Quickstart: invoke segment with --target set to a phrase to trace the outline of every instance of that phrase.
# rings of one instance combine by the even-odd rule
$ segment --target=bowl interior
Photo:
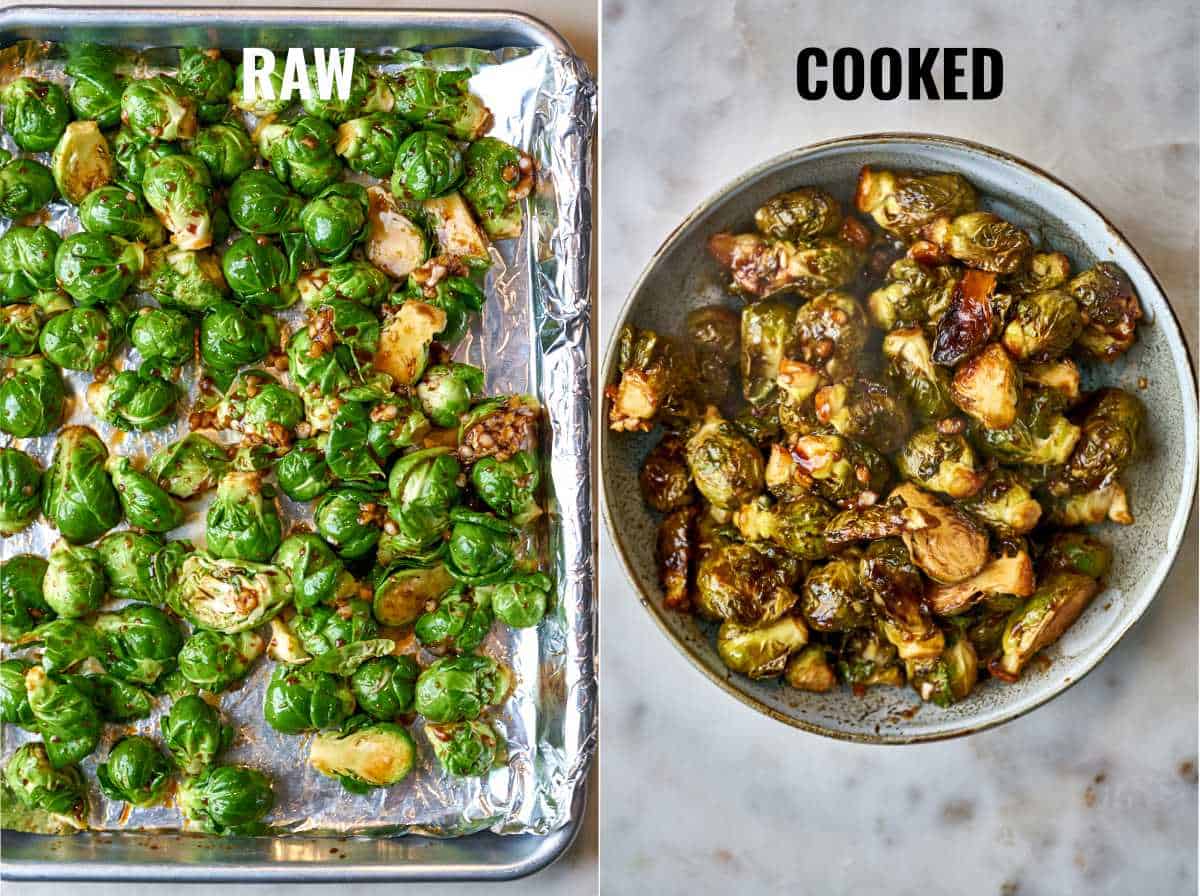
[[[956,171],[968,178],[981,194],[983,205],[1029,230],[1036,243],[1068,254],[1076,271],[1106,258],[1120,265],[1133,280],[1145,311],[1136,346],[1116,363],[1084,369],[1085,385],[1119,385],[1137,394],[1147,407],[1148,449],[1127,476],[1136,523],[1131,526],[1103,525],[1101,535],[1114,547],[1115,561],[1107,586],[1059,642],[1044,653],[1049,663],[1034,662],[1015,685],[986,680],[965,700],[945,709],[921,702],[910,688],[872,688],[861,698],[842,687],[829,694],[808,694],[771,681],[754,681],[726,670],[716,652],[712,626],[663,608],[654,555],[658,517],[642,504],[637,481],[638,469],[660,434],[613,434],[604,426],[601,447],[602,478],[610,532],[646,607],[682,651],[716,683],[759,710],[794,726],[845,739],[900,743],[957,736],[1011,719],[1046,701],[1089,672],[1144,611],[1167,573],[1184,532],[1196,479],[1196,401],[1193,374],[1178,327],[1160,287],[1135,252],[1101,215],[1068,188],[1021,162],[984,147],[936,137],[879,136],[847,139],[798,151],[750,172],[692,214],[660,249],[632,293],[613,334],[625,323],[677,334],[689,309],[715,303],[741,305],[724,288],[722,274],[706,252],[706,238],[719,230],[751,228],[753,211],[772,194],[801,185],[819,185],[849,203],[860,166]],[[612,382],[615,361],[610,350],[605,367],[605,382]]]

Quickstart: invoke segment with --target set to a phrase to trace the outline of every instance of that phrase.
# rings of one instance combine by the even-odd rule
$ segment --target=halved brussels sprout
[[[474,598],[466,596],[460,589],[454,589],[443,598],[434,610],[428,611],[419,617],[414,626],[414,633],[422,645],[439,652],[454,651],[464,653],[474,650],[483,640],[491,629],[494,614],[489,600],[479,598],[478,591]]]
[[[437,605],[454,584],[454,580],[444,566],[439,563],[426,567],[401,565],[388,571],[375,589],[373,611],[377,620],[383,625],[395,627],[410,625],[416,622],[428,605]]]
[[[447,545],[447,569],[455,579],[469,585],[491,584],[505,579],[512,570],[515,559],[515,539],[518,529],[512,524],[489,515],[454,507],[449,514],[453,525]]]
[[[306,200],[291,191],[267,171],[249,170],[238,176],[229,189],[228,198],[229,216],[238,229],[251,234],[282,234],[300,230],[299,218]]]
[[[919,174],[879,170],[864,166],[859,175],[855,203],[858,210],[870,214],[881,228],[906,240],[914,238],[920,229],[941,215],[951,217],[974,210],[976,199],[974,190],[966,179],[955,173]]]
[[[258,770],[243,766],[213,766],[196,778],[184,778],[178,789],[177,802],[185,818],[195,822],[206,832],[217,834],[249,834],[259,831],[261,819],[269,813],[274,804],[274,794],[270,779]]]
[[[470,144],[465,155],[466,179],[462,186],[462,194],[475,212],[488,236],[495,240],[515,238],[522,232],[522,213],[520,202],[531,194],[534,183],[535,164],[531,156],[518,148],[494,137],[484,137]]]
[[[114,334],[107,315],[101,309],[88,307],[76,307],[57,315],[50,319],[42,329],[39,339],[39,347],[43,355],[60,367],[73,370],[94,371],[106,364],[113,356],[119,344],[119,338]]]
[[[446,313],[437,307],[416,301],[406,301],[397,312],[386,320],[381,331],[379,349],[374,359],[375,367],[391,376],[398,385],[413,385],[420,379],[428,361],[430,346],[438,334],[442,332],[446,324]]]
[[[68,426],[60,432],[44,482],[42,511],[67,541],[73,544],[83,544],[93,541],[115,526],[121,520],[122,512],[117,493],[105,468],[108,457],[107,449],[96,433],[86,427]]]
[[[76,765],[57,767],[50,762],[46,745],[36,741],[20,745],[10,758],[4,769],[4,784],[19,804],[27,809],[47,813],[66,830],[86,828],[87,805],[87,781]],[[17,807],[10,805],[5,807],[11,820],[16,821]]]
[[[489,240],[473,216],[463,197],[457,192],[452,192],[447,195],[423,201],[421,207],[434,234],[440,254],[457,257],[470,270],[484,271],[491,264]]]
[[[184,90],[193,97],[196,102],[198,119],[202,122],[208,123],[220,121],[229,111],[228,97],[234,86],[234,69],[217,49],[180,48],[177,78]]]
[[[361,717],[348,723],[342,731],[321,733],[315,737],[310,748],[309,763],[316,771],[339,780],[348,791],[359,793],[373,787],[388,787],[400,782],[412,771],[416,761],[416,749],[414,741],[405,728],[395,723],[371,720]]]
[[[966,498],[976,493],[984,484],[987,474],[981,469],[971,445],[961,434],[941,431],[935,424],[927,424],[912,435],[905,443],[896,458],[897,469],[905,477],[932,491],[940,492],[954,499]]]
[[[245,677],[249,672],[254,662],[263,654],[266,645],[264,639],[254,631],[244,631],[234,634],[224,634],[199,629],[183,643],[178,656],[179,670],[185,679],[200,688],[214,694],[222,692]]]
[[[128,681],[151,686],[161,677],[174,669],[183,638],[172,617],[158,607],[136,603],[127,605],[118,610],[99,615],[94,624],[95,633],[102,639],[102,661],[109,672]]]
[[[757,448],[721,417],[716,408],[710,407],[701,425],[686,443],[686,455],[693,481],[700,492],[708,501],[720,508],[732,510],[752,499],[763,490],[763,459]]]
[[[954,584],[934,586],[926,590],[925,599],[931,611],[939,615],[950,615],[964,612],[979,601],[999,596],[1029,597],[1034,591],[1034,571],[1028,554],[1022,550],[992,559],[976,574]]]
[[[939,656],[944,647],[944,634],[934,623],[922,599],[924,584],[919,570],[910,558],[910,552],[899,538],[885,538],[871,543],[862,556],[859,567],[859,576],[879,612],[878,632],[897,649],[900,660],[930,659]]]
[[[168,714],[161,719],[160,724],[164,742],[171,754],[177,767],[187,776],[199,775],[215,764],[217,756],[231,744],[234,736],[233,726],[222,723],[219,713],[199,696],[189,695],[180,698],[174,702]]]
[[[96,611],[104,601],[106,593],[106,580],[99,553],[91,548],[59,542],[51,551],[42,586],[45,603],[59,616],[66,618],[78,618]]]
[[[130,529],[110,533],[100,540],[96,548],[108,585],[108,590],[114,598],[161,604],[166,592],[160,592],[155,574],[155,556],[165,547],[158,537],[137,533]],[[160,571],[165,573],[171,571],[169,564],[164,564]]]
[[[195,251],[213,245],[212,202],[212,181],[207,165],[193,156],[180,154],[167,156],[153,163],[145,172],[142,183],[146,201],[172,235],[171,242],[181,249]]]
[[[799,491],[814,490],[822,497],[839,506],[848,507],[870,503],[881,495],[892,476],[891,466],[884,456],[869,446],[829,432],[820,431],[792,438],[786,447],[778,443],[774,444],[764,475],[764,483],[775,496],[787,496]]]
[[[396,156],[391,182],[392,193],[398,198],[406,200],[424,200],[443,195],[457,188],[465,175],[463,155],[457,144],[447,136],[430,130],[419,130],[406,138],[400,146]]]
[[[774,505],[765,497],[744,505],[733,514],[733,523],[746,540],[754,542],[767,541],[795,556],[810,560],[820,559],[829,553],[823,532],[833,516],[833,509],[821,498],[811,494],[800,494],[791,499]]]
[[[991,337],[997,314],[993,307],[996,275],[971,269],[967,271],[955,285],[948,308],[937,321],[932,356],[934,362],[944,366],[954,366],[985,348]]]
[[[471,74],[468,70],[438,70],[420,66],[404,69],[393,80],[394,110],[400,117],[414,125],[443,125],[456,139],[469,141],[478,139],[491,125],[492,115],[479,99],[469,92],[468,84]]]
[[[864,255],[857,247],[838,237],[821,236],[807,242],[793,242],[764,238],[756,234],[741,234],[719,233],[710,238],[708,245],[711,254],[732,276],[734,289],[752,299],[758,299],[782,292],[793,292],[805,298],[812,298],[824,292],[845,288],[856,279],[864,264]]]
[[[402,142],[410,130],[408,125],[395,115],[388,112],[376,112],[346,121],[338,127],[335,150],[353,171],[382,179],[390,177]]]
[[[45,744],[46,753],[51,767],[58,769],[73,765],[91,754],[99,742],[102,726],[101,718],[88,695],[79,685],[60,676],[50,675],[40,667],[34,665],[26,673],[25,682],[30,709]]]
[[[779,676],[783,672],[789,656],[806,645],[808,638],[808,632],[803,620],[793,615],[786,615],[775,621],[756,626],[746,626],[730,620],[723,622],[717,635],[717,650],[724,664],[733,671],[755,679]]]
[[[790,687],[811,692],[827,692],[837,684],[837,675],[828,660],[825,647],[821,645],[809,645],[788,659],[784,674],[784,680]]]
[[[427,260],[430,252],[429,240],[424,230],[402,211],[394,197],[386,190],[378,186],[368,188],[368,221],[365,248],[366,259],[373,265],[395,279],[403,279]]]
[[[1077,573],[1097,579],[1103,578],[1108,572],[1111,566],[1113,557],[1111,548],[1103,542],[1087,533],[1079,532],[1056,532],[1050,538],[1045,551],[1039,562],[1039,569],[1042,573],[1063,571]]]
[[[56,84],[27,77],[18,77],[0,89],[0,103],[3,107],[3,127],[21,149],[30,152],[40,152],[52,150],[71,119],[71,111],[68,99],[61,87]]]
[[[74,121],[67,126],[54,149],[51,161],[51,169],[59,193],[72,204],[79,205],[93,191],[109,184],[113,179],[114,166],[112,154],[106,139],[95,121]]]
[[[180,567],[178,575],[167,594],[167,602],[174,611],[198,627],[227,634],[233,634],[255,628],[275,617],[294,596],[293,588],[287,573],[271,565],[222,559],[200,551],[187,555]]]
[[[321,604],[332,604],[355,593],[358,585],[351,575],[346,571],[342,562],[321,537],[310,533],[298,533],[290,536],[282,543],[275,555],[274,564],[288,573],[292,581],[295,606],[303,611]]]
[[[376,308],[381,305],[391,290],[392,282],[386,274],[368,262],[351,260],[325,268],[321,268],[304,273],[297,282],[298,291],[306,306],[313,307],[333,299],[344,299],[356,301],[367,307]]]
[[[40,291],[56,287],[55,258],[61,239],[57,233],[44,225],[32,226],[18,226],[9,228],[0,238],[0,295],[6,301],[30,298]],[[2,207],[3,196],[0,196],[0,213],[9,214]]]
[[[690,386],[686,374],[687,367],[683,355],[674,344],[652,331],[625,326],[619,335],[617,349],[619,379],[605,389],[605,395],[610,401],[608,418],[610,430],[619,431],[648,431],[664,417],[689,416],[681,411],[690,410]],[[743,346],[748,338],[743,331]]]
[[[193,137],[197,129],[196,101],[176,79],[164,74],[144,79],[129,81],[121,98],[121,120],[134,136],[150,141],[172,142]]]
[[[360,709],[377,719],[388,721],[412,711],[415,694],[415,684],[421,669],[411,656],[382,656],[370,659],[360,666],[352,675],[351,684]]]
[[[978,659],[974,648],[968,638],[957,638],[948,643],[941,656],[937,658],[912,661],[908,663],[908,681],[923,700],[944,707],[965,698],[975,686],[978,674]]]
[[[1024,667],[1038,652],[1058,640],[1065,631],[1078,617],[1099,590],[1098,582],[1091,577],[1069,572],[1054,572],[1044,578],[1031,598],[1010,615],[1002,640],[1002,656],[988,668],[992,673],[1007,680],[1014,680],[1019,677]]]
[[[157,218],[143,203],[139,194],[126,187],[112,185],[103,186],[88,193],[80,204],[79,211],[80,223],[87,232],[116,236],[131,241],[139,241],[153,247],[162,245],[166,238],[166,230]]]
[[[857,629],[843,640],[836,665],[839,678],[854,688],[857,692],[870,686],[902,686],[905,681],[904,667],[899,661],[896,648],[874,631]]]
[[[143,271],[146,259],[142,245],[108,235],[79,232],[64,238],[57,251],[55,261],[56,276],[61,287],[81,305],[91,305],[102,302],[114,302],[122,298]]]
[[[423,671],[417,681],[415,693],[415,709],[433,723],[443,723],[465,721],[477,718],[488,705],[501,705],[507,698],[512,688],[513,678],[511,670],[490,657],[470,655],[439,659]]]
[[[134,806],[142,807],[154,805],[162,801],[166,793],[170,778],[169,768],[166,760],[155,743],[147,737],[136,735],[123,738],[112,746],[107,761],[97,766],[96,775],[102,791],[110,800],[124,801]]]
[[[1021,394],[1021,375],[1009,354],[999,345],[993,343],[958,366],[951,384],[951,395],[956,405],[985,428],[993,430],[1005,430],[1012,426],[1017,417]]]
[[[208,438],[197,433],[190,433],[184,438],[161,449],[154,454],[147,467],[147,473],[156,478],[165,490],[176,497],[186,499],[194,497],[214,487],[228,469],[228,455],[225,448]]]
[[[1102,360],[1111,361],[1124,352],[1133,344],[1137,323],[1143,316],[1137,294],[1128,276],[1116,265],[1110,262],[1099,262],[1093,268],[1078,275],[1069,282],[1066,288],[1078,305],[1087,322],[1077,341],[1078,345],[1091,355]]]
[[[907,405],[881,384],[864,378],[856,378],[818,389],[813,397],[815,417],[821,423],[830,425],[840,434],[886,453],[898,450],[912,426]]]
[[[934,581],[944,584],[958,583],[980,571],[988,560],[988,539],[986,534],[963,513],[956,508],[941,504],[930,495],[911,483],[904,483],[892,491],[891,497],[934,518],[936,524],[904,532],[902,536],[915,564]]]
[[[403,289],[392,294],[390,304],[417,300],[441,309],[446,315],[446,323],[437,340],[445,346],[455,346],[465,335],[475,314],[484,308],[485,296],[470,266],[454,256],[439,255],[425,262],[410,273]]]
[[[264,700],[264,715],[267,722],[276,730],[286,734],[294,734],[339,727],[355,709],[355,698],[346,681],[335,675],[314,670],[310,665],[294,666],[280,664],[275,667],[266,690]]]
[[[26,453],[16,448],[5,447],[0,450],[0,535],[13,535],[27,528],[40,512],[43,474],[40,465]]]
[[[161,428],[173,421],[181,391],[178,385],[155,374],[144,373],[140,369],[122,371],[102,381],[95,381],[87,390],[88,405],[99,419],[124,430],[148,431]]]

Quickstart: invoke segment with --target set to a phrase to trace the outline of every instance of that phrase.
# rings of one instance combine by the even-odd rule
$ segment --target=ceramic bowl
[[[877,687],[856,698],[847,687],[825,694],[804,693],[771,680],[754,681],[726,670],[715,649],[713,626],[664,608],[654,558],[658,516],[643,505],[636,480],[641,463],[659,435],[602,432],[601,457],[605,509],[610,535],[647,611],[671,641],[714,683],[754,709],[795,727],[841,739],[877,743],[912,743],[970,734],[1020,716],[1061,693],[1095,667],[1145,611],[1173,563],[1188,520],[1197,478],[1197,412],[1195,379],[1180,328],[1160,285],[1132,246],[1091,204],[1055,177],[1006,153],[970,142],[931,135],[879,134],[840,139],[800,149],[765,163],[722,189],[688,216],[657,251],[628,298],[613,331],[614,339],[625,323],[677,334],[689,309],[714,303],[741,304],[725,290],[722,274],[706,250],[706,239],[715,232],[751,228],[753,211],[771,195],[801,185],[821,185],[849,204],[860,167],[866,164],[882,168],[955,171],[969,179],[981,195],[982,205],[1027,229],[1039,244],[1067,253],[1077,272],[1102,259],[1118,263],[1133,280],[1145,313],[1134,348],[1112,365],[1098,364],[1084,370],[1085,386],[1118,385],[1137,394],[1146,406],[1148,449],[1127,475],[1136,522],[1131,526],[1104,525],[1102,535],[1114,548],[1115,561],[1105,589],[1058,642],[1044,652],[1049,663],[1033,662],[1016,684],[984,680],[967,699],[944,709],[920,701],[911,689]],[[604,382],[613,381],[615,360],[611,342],[604,367]]]

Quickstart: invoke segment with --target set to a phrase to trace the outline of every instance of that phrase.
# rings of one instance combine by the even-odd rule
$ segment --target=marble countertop
[[[713,687],[668,642],[639,604],[602,532],[602,891],[606,894],[810,893],[819,894],[1175,894],[1196,892],[1197,792],[1197,554],[1194,518],[1174,571],[1144,618],[1091,676],[1063,696],[1020,720],[964,740],[899,749],[843,744],[800,732],[758,715]],[[1144,2],[1122,15],[1077,1],[1058,4],[776,2],[697,4],[682,0],[605,0],[602,98],[602,349],[617,311],[653,250],[700,201],[749,167],[801,144],[857,133],[892,130],[942,132],[1001,147],[1048,169],[1088,196],[1140,250],[1165,286],[1194,349],[1197,320],[1198,21],[1194,4]],[[802,102],[794,89],[795,55],[804,46],[876,48],[880,46],[990,46],[1005,54],[1003,97],[989,102]]]

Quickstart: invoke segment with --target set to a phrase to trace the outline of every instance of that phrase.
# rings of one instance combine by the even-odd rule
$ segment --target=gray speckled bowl
[[[605,511],[610,534],[648,612],[670,639],[716,684],[749,706],[795,727],[841,739],[877,743],[911,743],[968,734],[1013,719],[1051,699],[1090,672],[1142,614],[1155,595],[1175,557],[1186,526],[1197,478],[1197,412],[1195,380],[1179,326],[1156,279],[1123,236],[1080,196],[1048,174],[1014,157],[981,145],[933,135],[881,134],[846,138],[799,149],[752,170],[701,205],[666,240],[640,278],[621,313],[613,337],[625,323],[676,333],[690,308],[717,302],[738,305],[724,290],[720,272],[705,250],[706,237],[719,230],[751,227],[753,210],[772,194],[803,184],[821,185],[848,202],[862,164],[899,169],[952,170],[965,175],[985,198],[983,204],[1027,229],[1039,243],[1068,253],[1076,271],[1104,258],[1116,262],[1132,277],[1145,312],[1137,344],[1121,361],[1084,371],[1087,384],[1118,384],[1137,393],[1148,408],[1148,450],[1128,476],[1136,524],[1126,527],[1107,524],[1103,536],[1113,544],[1116,560],[1107,586],[1059,642],[1046,651],[1051,663],[1033,663],[1016,685],[987,680],[967,699],[947,709],[921,703],[911,689],[874,688],[861,698],[842,688],[826,695],[801,692],[772,681],[754,681],[727,671],[717,655],[710,628],[689,616],[664,610],[654,559],[657,519],[640,500],[636,473],[658,434],[628,435],[602,430],[601,461]],[[604,382],[612,382],[615,361],[611,342],[604,366]]]

